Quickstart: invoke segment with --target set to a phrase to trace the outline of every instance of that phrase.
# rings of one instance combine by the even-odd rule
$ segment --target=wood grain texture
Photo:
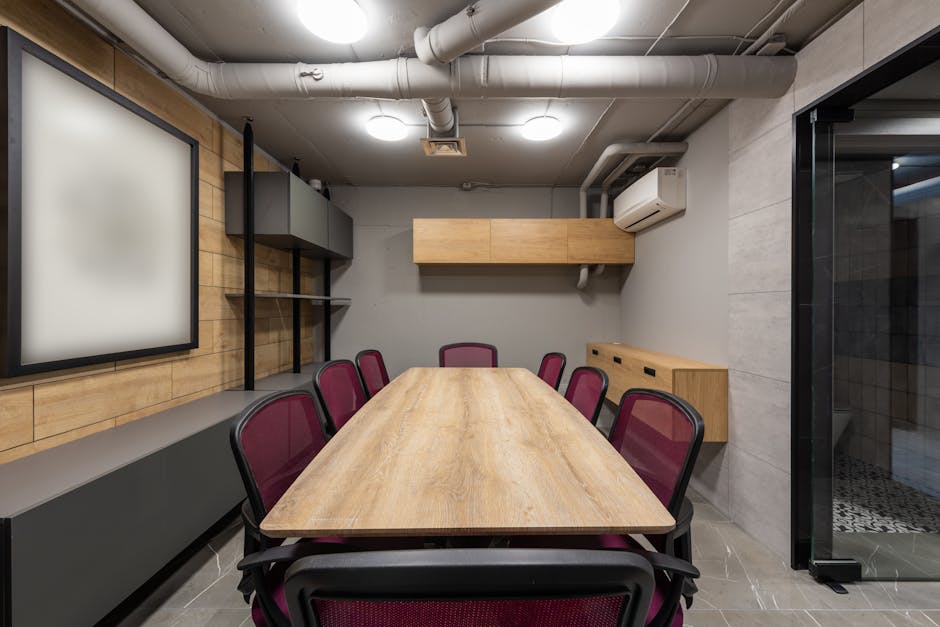
[[[568,263],[607,264],[631,264],[635,262],[635,234],[623,231],[614,224],[612,219],[568,219],[567,256]]]
[[[488,263],[490,259],[490,221],[485,219],[413,219],[413,257],[415,263],[447,263],[451,264],[470,263]]]
[[[36,439],[48,437],[146,407],[171,399],[171,364],[160,364],[99,375],[35,386],[34,430]]]
[[[109,43],[103,40],[53,0],[4,0],[0,5],[0,24],[10,27],[49,50],[110,87],[114,87],[114,74],[115,50]]]
[[[490,263],[522,264],[567,264],[566,243],[568,225],[566,220],[536,219],[490,219],[491,240]]]
[[[411,368],[376,395],[333,438],[282,497],[262,523],[263,532],[274,537],[311,536],[569,534],[664,532],[673,528],[674,520],[637,475],[594,427],[557,393],[526,369]]]
[[[31,442],[33,438],[33,391],[32,387],[28,387],[0,392],[0,450],[4,450]]]
[[[607,399],[618,405],[625,390],[633,388],[650,388],[673,393],[687,401],[701,414],[705,427],[704,442],[728,442],[728,372],[726,368],[688,359],[616,343],[593,343],[587,345],[586,364],[600,368],[608,375],[609,383]],[[655,376],[648,374],[643,368],[650,368],[655,372]],[[613,358],[620,358],[620,363],[615,362]]]
[[[586,263],[629,264],[634,262],[634,234],[621,231],[609,219],[415,219],[413,233],[414,264],[503,264],[570,265]]]
[[[200,141],[199,208],[200,316],[198,349],[0,380],[0,450],[0,463],[29,455],[157,412],[237,384],[242,376],[242,340],[241,303],[229,303],[223,294],[230,284],[240,284],[243,241],[224,235],[223,156],[241,164],[242,141],[184,91],[156,75],[92,31],[53,0],[1,0],[0,24],[9,26]],[[259,343],[272,345],[261,349],[264,370],[273,372],[291,369],[292,357],[280,329],[290,328],[290,309],[264,311],[258,322],[260,328],[280,330],[261,334]],[[290,254],[259,245],[256,249],[260,280],[270,289],[285,291],[285,277],[290,278]],[[278,163],[256,149],[256,167],[260,170],[277,169]],[[310,333],[303,345],[305,363],[313,361],[314,345],[321,336]],[[309,286],[320,273],[320,266],[308,264],[303,270],[303,283]],[[305,305],[307,323],[312,325],[311,308]],[[134,373],[153,373],[138,381]],[[240,278],[234,280],[231,259]]]

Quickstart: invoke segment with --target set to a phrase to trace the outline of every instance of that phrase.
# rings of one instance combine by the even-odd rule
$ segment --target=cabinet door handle
[[[613,356],[613,361],[618,364],[621,364],[622,362],[622,361],[621,357],[615,356],[614,358]]]
[[[648,367],[644,367],[643,369],[644,373],[650,376],[655,377],[656,375],[656,370],[652,368]]]

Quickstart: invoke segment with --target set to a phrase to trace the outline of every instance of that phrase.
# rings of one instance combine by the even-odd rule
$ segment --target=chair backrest
[[[315,556],[296,561],[286,572],[286,596],[293,626],[440,627],[455,625],[476,625],[526,627],[636,627],[644,624],[654,586],[651,565],[640,555],[624,552],[560,549],[444,549],[408,551],[375,551]]]
[[[678,515],[704,434],[704,425],[700,414],[684,400],[667,392],[640,388],[627,390],[623,395],[610,435],[610,442],[657,496],[674,517]]]
[[[538,377],[557,390],[566,364],[566,357],[563,353],[557,352],[550,352],[543,356],[538,373]]]
[[[326,443],[326,438],[319,420],[313,395],[307,391],[276,392],[257,401],[245,409],[233,425],[230,434],[231,446],[256,520],[260,521]]]
[[[358,353],[355,358],[355,362],[358,368],[362,383],[367,393],[370,398],[389,383],[389,378],[383,357],[380,351],[373,349],[366,349]]]
[[[314,379],[315,389],[323,407],[329,427],[335,434],[365,403],[368,399],[355,364],[349,360],[333,360],[326,363],[316,374]]]
[[[608,387],[608,379],[605,372],[595,367],[581,366],[572,372],[564,397],[581,412],[592,424],[596,424]]]
[[[439,366],[444,367],[497,367],[497,348],[490,344],[471,342],[464,342],[442,346],[439,351]]]

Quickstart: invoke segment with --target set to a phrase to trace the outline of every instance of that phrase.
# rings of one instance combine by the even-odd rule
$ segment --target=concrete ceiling
[[[462,135],[466,138],[469,154],[466,158],[427,158],[418,140],[425,134],[423,113],[417,101],[337,100],[227,101],[197,96],[211,110],[237,129],[243,125],[243,116],[253,116],[256,142],[288,165],[298,156],[303,176],[320,178],[332,184],[371,185],[459,185],[465,181],[501,185],[578,185],[605,146],[615,141],[645,141],[687,103],[682,100],[534,99],[457,101]],[[198,56],[209,60],[254,61],[352,62],[414,55],[413,32],[416,27],[433,25],[467,6],[468,0],[358,0],[371,21],[368,36],[354,45],[333,44],[319,39],[304,28],[295,17],[295,0],[137,0],[156,20]],[[486,54],[574,54],[643,55],[678,14],[675,24],[656,45],[652,54],[731,54],[746,47],[740,38],[760,35],[790,1],[766,0],[688,0],[673,0],[622,0],[621,19],[603,40],[569,47],[530,41],[552,39],[546,15],[537,16],[486,44]],[[781,29],[791,50],[798,50],[814,33],[860,0],[814,0],[806,2]],[[711,99],[688,107],[657,139],[683,139],[727,103]],[[381,113],[393,115],[414,126],[406,140],[390,143],[375,140],[364,132],[364,121]],[[547,112],[565,123],[563,135],[548,142],[528,142],[520,137],[518,124]]]

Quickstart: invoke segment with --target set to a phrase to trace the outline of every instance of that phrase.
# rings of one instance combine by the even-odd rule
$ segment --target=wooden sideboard
[[[608,264],[634,264],[635,235],[621,230],[609,219],[413,219],[413,260],[415,264],[524,264],[547,265]]]
[[[609,377],[608,399],[618,405],[624,392],[631,388],[650,388],[673,393],[690,403],[702,416],[705,426],[704,442],[728,442],[728,372],[727,368],[615,343],[588,343],[586,364],[602,369]]]

